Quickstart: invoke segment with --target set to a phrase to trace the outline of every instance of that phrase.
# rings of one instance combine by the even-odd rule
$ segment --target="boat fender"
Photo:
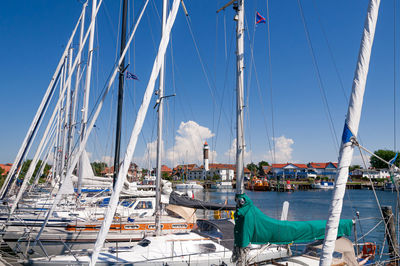
[[[363,245],[362,254],[362,258],[364,258],[371,257],[375,255],[376,247],[377,246],[373,243],[371,242],[367,242]]]

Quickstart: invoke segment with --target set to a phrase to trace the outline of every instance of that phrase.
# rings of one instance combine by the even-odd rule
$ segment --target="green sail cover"
[[[265,244],[269,243],[274,244],[285,244],[306,242],[310,242],[321,239],[324,239],[325,235],[326,220],[302,221],[283,221],[274,219],[269,217],[263,213],[257,208],[246,194],[237,195],[240,201],[241,197],[245,202],[242,207],[238,208],[235,213],[235,226],[234,230],[235,244],[236,247],[247,247],[250,243],[255,244]],[[350,236],[353,223],[353,221],[349,219],[344,219],[340,221],[338,232],[338,236]]]

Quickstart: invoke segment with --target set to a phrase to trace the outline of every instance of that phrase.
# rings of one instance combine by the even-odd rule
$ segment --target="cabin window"
[[[150,201],[140,201],[135,208],[136,209],[150,209],[154,208],[152,206],[152,202]]]

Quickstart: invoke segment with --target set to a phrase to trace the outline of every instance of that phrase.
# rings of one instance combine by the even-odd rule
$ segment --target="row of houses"
[[[315,178],[318,176],[323,177],[334,178],[337,172],[337,163],[331,162],[317,163],[311,162],[307,164],[290,163],[280,164],[273,164],[270,166],[264,166],[263,168],[264,176],[292,179]],[[203,165],[199,166],[194,164],[179,165],[172,169],[171,169],[164,165],[162,167],[162,173],[166,172],[169,176],[184,177],[190,180],[208,178],[217,176],[224,181],[233,180],[236,176],[236,164],[220,164],[210,163],[208,171],[206,171]],[[251,174],[255,175],[258,173],[251,173],[250,169],[245,168],[244,171],[245,178],[250,178]]]
[[[264,166],[263,171],[266,176],[273,177],[292,179],[301,179],[310,178],[323,177],[334,178],[337,173],[338,166],[337,163],[331,162],[327,162],[319,163],[311,162],[307,164],[292,163],[278,164],[273,164],[270,166]]]
[[[327,177],[331,179],[335,178],[338,170],[338,164],[334,162],[327,162],[319,163],[311,162],[307,164],[289,163],[290,162],[282,164],[273,164],[270,166],[264,166],[263,169],[264,176],[272,178],[295,179],[301,179],[321,177]],[[192,180],[197,179],[207,179],[217,177],[223,181],[230,181],[236,178],[236,164],[224,164],[210,163],[208,171],[206,171],[203,165],[199,166],[196,164],[186,164],[178,165],[172,169],[165,165],[163,165],[161,170],[163,174],[180,179],[182,178]],[[350,173],[350,177],[359,178],[384,179],[390,178],[390,173],[388,169],[356,169]],[[128,172],[128,179],[130,182],[137,181],[141,178],[143,173],[137,164],[131,163]],[[113,167],[106,167],[101,174],[103,176],[112,176],[114,171]],[[5,164],[0,164],[0,166],[3,170],[3,175],[6,175],[11,168],[12,164],[9,163]],[[253,173],[249,169],[245,168],[244,171],[245,178],[249,178]],[[155,174],[155,170],[149,174]]]
[[[204,165],[199,166],[195,164],[178,165],[172,169],[171,169],[164,165],[162,167],[162,172],[168,173],[169,176],[173,176],[177,178],[183,178],[191,180],[198,179],[207,179],[217,177],[223,181],[230,181],[234,179],[236,175],[236,164],[224,164],[210,163],[208,166],[208,170],[205,169]],[[249,178],[251,174],[250,170],[244,167],[244,173],[245,177]]]

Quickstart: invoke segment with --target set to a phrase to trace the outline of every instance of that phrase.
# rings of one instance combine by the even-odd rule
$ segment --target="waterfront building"
[[[270,177],[274,177],[292,179],[301,179],[321,177],[327,177],[331,179],[335,178],[337,171],[337,163],[329,162],[319,163],[311,162],[307,164],[297,163],[288,163],[281,164],[272,164],[272,166],[264,166],[263,170],[266,175]]]
[[[7,175],[10,170],[12,166],[12,164],[10,163],[6,163],[8,164],[0,164],[0,168],[2,168],[4,172],[3,171],[3,175]]]
[[[313,172],[318,176],[323,177],[327,177],[330,179],[334,179],[337,173],[338,169],[338,164],[333,162],[319,163],[311,162],[307,165],[310,171]]]
[[[362,176],[363,178],[380,179],[389,179],[390,177],[390,173],[388,169],[358,169],[362,171]]]
[[[275,177],[288,179],[307,178],[308,176],[308,168],[306,164],[291,163],[287,163],[285,164],[272,164],[271,168],[269,172]]]

